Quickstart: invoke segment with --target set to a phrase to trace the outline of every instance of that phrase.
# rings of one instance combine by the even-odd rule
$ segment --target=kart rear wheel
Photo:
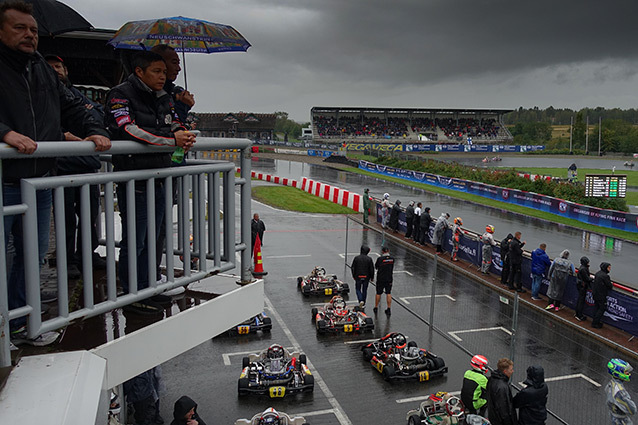
[[[303,280],[303,278],[302,277],[298,277],[297,280],[297,287],[298,289],[301,288],[301,284]]]
[[[316,308],[312,308],[311,312],[312,316],[312,321],[314,322],[316,319],[316,317],[318,313],[318,309]]]
[[[371,331],[374,327],[374,322],[372,318],[370,317],[366,317],[364,322],[367,328],[368,327],[369,327]]]
[[[263,328],[263,332],[269,333],[271,331],[272,327],[272,321],[270,317],[264,317],[263,320],[264,327]]]
[[[350,290],[349,285],[347,283],[343,283],[342,286],[342,293],[344,294],[348,294]]]
[[[421,423],[421,418],[417,415],[411,415],[408,420],[408,425],[420,425]]]
[[[325,320],[321,319],[317,321],[316,322],[316,328],[318,333],[323,333],[325,332],[327,328],[327,324]]]
[[[369,361],[373,359],[374,353],[373,349],[370,347],[364,347],[362,351],[363,353],[364,360]]]
[[[311,387],[306,390],[309,392],[313,392],[314,390],[314,376],[310,375],[306,375],[304,378],[304,384],[309,386]]]
[[[307,297],[309,297],[311,292],[311,288],[309,284],[302,287],[302,294]]]
[[[439,357],[436,357],[432,359],[432,360],[434,367],[435,370],[445,367],[445,363],[443,359]]]
[[[382,373],[384,379],[389,380],[393,377],[395,376],[396,372],[394,366],[390,364],[386,364],[383,368]]]
[[[243,357],[242,360],[242,369],[246,368],[250,364],[249,357]]]
[[[249,379],[247,378],[240,378],[238,381],[238,395],[241,396],[247,394],[248,392],[247,390],[249,386]]]
[[[304,365],[308,364],[307,363],[307,356],[304,354],[300,354],[299,358],[299,362]]]

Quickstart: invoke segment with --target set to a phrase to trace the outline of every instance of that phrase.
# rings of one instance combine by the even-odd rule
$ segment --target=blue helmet
[[[614,358],[609,361],[607,365],[608,370],[612,377],[625,381],[629,381],[633,370],[633,367],[627,362],[621,359]]]

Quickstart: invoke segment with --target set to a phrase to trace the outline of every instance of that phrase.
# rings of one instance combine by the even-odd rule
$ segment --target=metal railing
[[[10,320],[27,317],[27,337],[34,338],[45,332],[61,328],[75,320],[95,316],[220,272],[237,267],[236,253],[240,252],[241,282],[250,282],[250,220],[251,180],[250,140],[244,139],[225,139],[199,138],[192,151],[208,151],[220,149],[239,149],[241,157],[241,177],[236,179],[234,163],[226,161],[189,160],[184,167],[94,173],[22,179],[20,185],[22,199],[20,204],[4,207],[3,192],[0,192],[0,330],[0,366],[10,366]],[[41,314],[41,287],[38,248],[38,229],[36,191],[51,189],[53,194],[54,227],[56,238],[58,314],[43,321]],[[64,194],[66,188],[80,188],[80,219],[82,270],[82,303],[74,311],[70,305],[66,265],[67,257]],[[7,255],[5,241],[4,216],[22,215],[23,229],[26,306],[8,310]],[[89,191],[94,184],[103,188],[100,239],[106,250],[105,298],[96,302],[94,296]],[[115,251],[120,242],[116,230],[116,204],[114,190],[116,184],[125,187],[127,205],[129,282],[129,292],[118,295]],[[150,249],[147,262],[149,281],[148,288],[138,289],[137,272],[135,201],[136,181],[138,190],[143,187],[147,194],[146,212],[148,219],[147,245]],[[92,142],[43,142],[33,155],[27,156],[7,146],[0,150],[0,177],[3,161],[24,158],[63,157],[96,155]],[[156,241],[155,228],[155,189],[162,186],[166,201],[164,215],[167,283],[156,283],[157,268],[155,251]],[[129,141],[113,141],[109,154],[139,154],[155,152],[171,152],[175,147],[152,147]],[[237,241],[235,186],[239,186],[240,236]],[[174,272],[176,255],[182,256],[184,274],[177,278]],[[189,268],[192,258],[199,258],[197,270]],[[177,214],[173,208],[174,191],[177,199]],[[108,161],[111,155],[101,155],[102,161]]]

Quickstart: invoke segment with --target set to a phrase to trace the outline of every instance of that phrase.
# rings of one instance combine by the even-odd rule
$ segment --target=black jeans
[[[602,326],[602,320],[604,313],[605,312],[607,308],[607,304],[606,300],[594,300],[595,306],[595,312],[593,316],[592,326]]]
[[[506,256],[503,260],[503,266],[501,276],[501,284],[504,285],[508,285],[508,282],[510,278],[510,263],[509,258],[510,257]]]
[[[67,263],[79,265],[81,260],[81,239],[82,241],[80,213],[81,208],[80,201],[80,187],[69,187],[64,189],[65,227],[66,236],[65,234],[67,253]],[[89,188],[90,221],[91,243],[91,251],[94,251],[98,246],[97,223],[97,218],[99,210],[99,189],[97,185],[91,185]]]
[[[510,288],[522,289],[521,275],[522,273],[521,264],[510,264],[509,283]]]
[[[578,291],[578,297],[576,305],[575,312],[576,317],[581,318],[583,317],[583,311],[585,303],[587,291],[587,287],[579,285],[577,285]]]

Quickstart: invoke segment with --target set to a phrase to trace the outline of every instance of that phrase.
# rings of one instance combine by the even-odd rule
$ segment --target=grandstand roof
[[[229,129],[235,127],[240,131],[244,131],[268,129],[269,130],[274,128],[276,121],[276,115],[271,113],[267,114],[240,112],[235,113],[231,112],[225,113],[197,113],[193,114],[198,118],[198,129],[204,130],[223,129]]]
[[[493,115],[505,114],[514,111],[511,109],[478,109],[456,108],[393,108],[371,107],[320,107],[316,106],[311,109],[311,114],[322,113],[334,113],[338,112],[343,113],[378,113],[401,114],[406,114],[410,113],[417,114],[454,114],[456,113],[466,115],[486,114]]]

